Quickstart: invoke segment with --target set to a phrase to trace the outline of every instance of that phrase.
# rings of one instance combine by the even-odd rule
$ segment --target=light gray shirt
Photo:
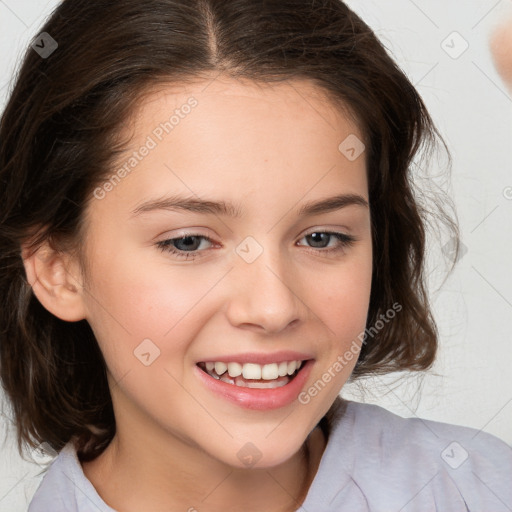
[[[512,512],[512,448],[496,437],[476,429],[416,418],[402,418],[379,406],[344,400],[336,404],[336,413],[319,467],[300,512],[468,512]],[[84,474],[73,445],[68,443],[50,465],[31,502],[28,512],[117,512],[104,502]]]

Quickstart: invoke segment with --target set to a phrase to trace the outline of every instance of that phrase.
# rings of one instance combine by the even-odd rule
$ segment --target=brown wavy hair
[[[27,282],[20,247],[30,239],[34,250],[46,239],[56,247],[79,250],[85,210],[94,188],[110,175],[114,161],[125,148],[117,136],[146,93],[155,85],[185,82],[218,73],[265,83],[306,78],[324,91],[333,103],[352,112],[364,135],[372,222],[373,272],[367,328],[373,327],[394,302],[403,306],[395,318],[365,340],[351,379],[400,370],[427,370],[437,355],[438,331],[429,307],[424,268],[427,210],[421,206],[413,185],[413,160],[444,145],[419,94],[371,30],[352,10],[339,0],[62,0],[41,29],[59,43],[54,53],[44,59],[29,46],[20,64],[0,124],[0,295],[3,305],[0,314],[0,377],[14,415],[20,454],[24,443],[32,449],[44,442],[57,451],[74,438],[80,460],[92,460],[104,450],[115,434],[115,421],[104,361],[88,321],[65,322],[52,315],[38,301]],[[451,228],[458,248],[458,226],[443,208],[452,203],[447,196],[434,201],[438,218]]]

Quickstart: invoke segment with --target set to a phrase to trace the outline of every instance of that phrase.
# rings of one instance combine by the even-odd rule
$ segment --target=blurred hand
[[[512,90],[512,18],[506,22],[497,27],[491,36],[490,44],[493,57],[496,68],[511,90]]]

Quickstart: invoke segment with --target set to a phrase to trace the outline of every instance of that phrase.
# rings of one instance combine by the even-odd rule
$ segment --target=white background
[[[493,67],[488,47],[489,32],[496,23],[512,13],[512,0],[424,0],[349,0],[348,4],[372,27],[418,89],[451,150],[453,163],[450,193],[456,203],[463,243],[467,251],[458,263],[454,272],[441,289],[437,289],[437,272],[447,269],[441,248],[447,239],[430,245],[432,266],[431,297],[441,336],[441,348],[435,367],[420,380],[416,377],[396,379],[398,375],[364,381],[361,386],[347,385],[342,392],[348,398],[380,404],[401,416],[412,416],[469,426],[492,433],[512,445],[512,341],[509,322],[512,318],[512,200],[505,197],[504,190],[512,185],[512,99]],[[59,2],[32,0],[0,0],[0,107],[5,104],[15,66],[23,49],[38,32],[43,20]],[[2,435],[8,436],[0,447],[0,511],[16,512],[25,510],[40,480],[38,465],[21,459],[15,448],[15,440],[5,411],[0,418]],[[470,47],[457,58],[453,58],[466,45]]]

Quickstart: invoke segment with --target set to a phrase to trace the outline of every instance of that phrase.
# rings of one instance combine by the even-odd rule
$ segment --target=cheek
[[[182,268],[171,268],[164,265],[150,265],[142,261],[108,259],[95,265],[95,274],[90,285],[87,303],[89,314],[88,320],[95,334],[110,369],[114,373],[124,374],[137,361],[135,357],[139,346],[143,342],[160,357],[154,361],[160,362],[176,355],[175,360],[183,360],[182,353],[201,326],[201,321],[198,316],[202,310],[201,301],[219,278],[218,273],[207,275],[188,272]]]
[[[340,267],[339,273],[332,278],[329,283],[329,288],[323,299],[319,296],[317,301],[323,301],[328,316],[331,320],[329,324],[331,328],[346,345],[347,337],[357,337],[365,328],[368,312],[372,278],[372,262],[371,243],[364,244],[347,265]]]

